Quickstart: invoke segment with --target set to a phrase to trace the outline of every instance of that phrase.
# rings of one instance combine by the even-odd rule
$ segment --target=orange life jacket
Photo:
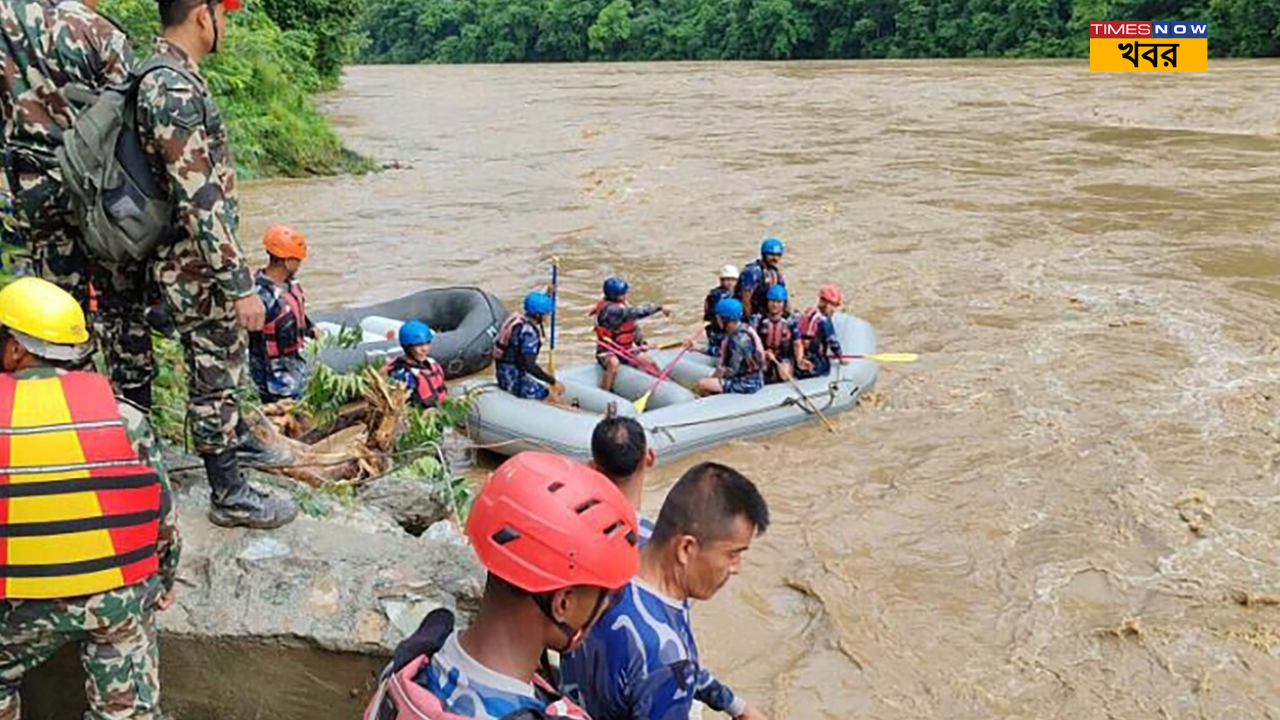
[[[422,406],[428,408],[435,407],[448,398],[448,392],[445,380],[445,373],[443,367],[432,358],[428,358],[424,367],[411,366],[405,357],[398,357],[385,365],[383,370],[384,374],[390,376],[393,370],[403,368],[413,375],[415,381],[415,392],[418,400]]]
[[[161,488],[157,473],[135,454],[108,379],[94,373],[72,372],[48,377],[19,379],[12,375],[0,375],[0,599],[60,599],[101,593],[142,582],[158,571],[157,546],[161,508]]]
[[[517,311],[509,314],[500,327],[498,334],[495,339],[491,355],[494,361],[498,361],[512,363],[516,362],[516,353],[511,351],[511,339],[516,327],[522,324],[538,325],[522,313]]]
[[[626,307],[625,303],[605,298],[595,304],[590,312],[595,318],[595,332],[598,340],[607,340],[625,350],[630,350],[639,343],[638,322],[633,317],[621,322],[617,328],[609,328],[603,325],[600,320],[602,311],[612,306]],[[610,345],[598,342],[598,347],[607,352],[612,349]]]
[[[761,334],[765,348],[780,357],[791,352],[794,339],[790,319],[784,316],[775,319],[766,315],[761,318],[757,332]]]
[[[825,318],[815,306],[806,310],[801,316],[798,323],[798,327],[803,353],[807,356],[813,352],[811,344],[818,334],[822,321]]]
[[[277,294],[281,304],[279,313],[274,317],[265,323],[262,331],[266,349],[266,356],[271,359],[298,354],[302,347],[306,325],[306,305],[305,294],[300,284],[290,280],[285,289]]]

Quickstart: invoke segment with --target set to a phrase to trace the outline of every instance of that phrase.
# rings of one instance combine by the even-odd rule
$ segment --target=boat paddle
[[[699,330],[695,330],[685,341],[681,341],[681,344],[685,345],[677,355],[662,369],[660,374],[643,394],[633,404],[639,414],[645,412],[650,396],[658,386],[662,382],[667,379],[670,372],[684,355],[691,349],[693,340]]]
[[[878,354],[862,354],[840,355],[835,357],[842,360],[849,359],[866,359],[878,362],[887,363],[908,363],[915,362],[919,359],[919,355],[915,353],[882,353]]]
[[[556,326],[558,290],[558,257],[553,256],[552,261],[551,298],[553,302],[550,323],[549,353],[548,364],[548,374],[555,378],[556,374],[555,350],[556,346]]]
[[[605,351],[615,353],[630,361],[630,365],[652,376],[657,377],[660,373],[660,368],[652,362],[645,362],[639,359],[636,355],[609,339],[604,337],[599,337],[597,340],[597,345],[605,350]]]

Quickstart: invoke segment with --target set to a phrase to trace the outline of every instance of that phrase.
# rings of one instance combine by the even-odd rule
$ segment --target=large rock
[[[303,517],[273,532],[220,528],[207,522],[208,494],[202,483],[179,490],[184,547],[175,606],[161,616],[160,629],[170,634],[217,638],[281,639],[334,651],[389,653],[431,609],[443,607],[469,614],[478,600],[484,575],[468,544],[448,520],[423,537],[413,537],[383,515],[367,508],[352,509],[314,497],[304,507],[321,506],[325,519]]]
[[[362,504],[382,511],[391,517],[406,531],[415,536],[420,535],[433,525],[449,517],[453,512],[449,495],[436,484],[421,478],[402,479],[398,478],[384,478],[368,483],[360,487],[359,498]]]
[[[208,491],[202,474],[175,475],[184,545],[175,606],[158,617],[163,640],[162,678],[165,709],[179,720],[257,718],[355,717],[378,667],[431,609],[445,606],[467,617],[476,609],[484,575],[468,544],[451,521],[438,521],[419,537],[408,534],[390,517],[377,509],[345,505],[321,494],[307,494],[302,506],[324,518],[302,517],[284,528],[269,532],[218,528],[207,521]],[[73,717],[83,690],[72,655],[67,653],[28,683],[28,708],[33,718]],[[276,484],[275,493],[296,486]]]

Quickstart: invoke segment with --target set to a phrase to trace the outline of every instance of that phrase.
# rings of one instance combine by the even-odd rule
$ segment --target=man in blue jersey
[[[602,420],[593,431],[592,442],[592,467],[614,482],[636,511],[639,528],[639,545],[642,549],[648,542],[653,532],[654,522],[640,514],[646,473],[656,462],[656,453],[648,446],[644,428],[634,418],[615,416]]]
[[[662,507],[649,544],[641,552],[640,571],[588,634],[585,642],[562,659],[562,688],[597,720],[688,720],[695,699],[738,720],[766,720],[766,716],[714,677],[701,663],[690,620],[691,601],[711,599],[739,569],[755,535],[765,532],[769,522],[768,506],[754,484],[740,473],[724,465],[707,462],[691,468],[674,485]]]

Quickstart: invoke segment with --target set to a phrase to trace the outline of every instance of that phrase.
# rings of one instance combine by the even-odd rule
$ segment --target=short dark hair
[[[166,28],[178,26],[186,22],[192,10],[206,4],[209,0],[159,0],[158,4],[161,25]],[[215,5],[222,0],[214,0]]]
[[[695,466],[682,475],[668,494],[655,525],[651,543],[656,546],[669,542],[680,535],[689,534],[704,543],[720,540],[727,535],[734,520],[742,516],[752,524],[757,534],[764,534],[769,524],[769,511],[765,500],[753,482],[733,468],[715,462],[705,462]]]
[[[615,481],[625,479],[634,474],[645,460],[647,452],[647,441],[644,429],[634,418],[616,416],[607,418],[598,423],[593,432],[591,444],[593,461],[597,468],[604,474]]]

